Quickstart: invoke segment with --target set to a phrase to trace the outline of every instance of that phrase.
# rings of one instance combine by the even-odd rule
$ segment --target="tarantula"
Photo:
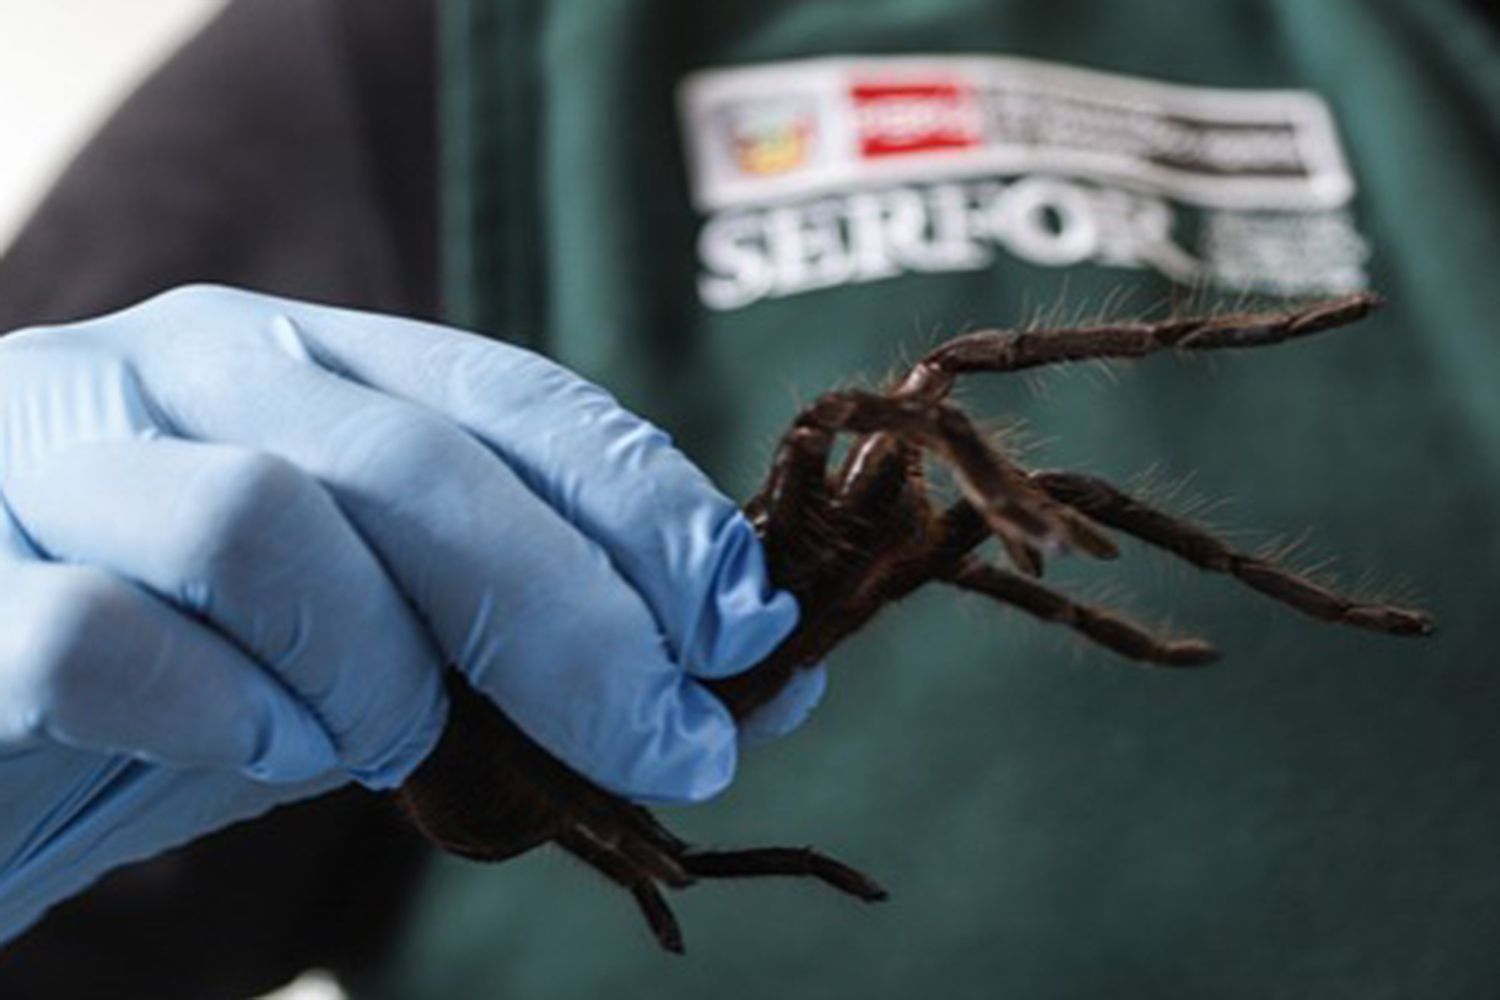
[[[977,593],[1067,628],[1132,660],[1171,667],[1197,667],[1217,659],[1217,650],[1203,639],[1162,637],[1113,611],[1077,602],[1041,583],[1045,557],[1071,550],[1105,560],[1118,555],[1107,528],[1133,536],[1208,572],[1225,574],[1282,603],[1316,618],[1397,635],[1428,635],[1434,626],[1426,612],[1345,597],[1271,560],[1237,551],[1201,528],[1147,505],[1098,477],[1074,471],[1029,471],[947,399],[958,376],[1096,359],[1138,358],[1156,352],[1252,348],[1272,345],[1360,320],[1380,304],[1375,295],[1358,294],[1275,313],[1243,313],[1060,329],[984,330],[940,344],[886,391],[840,390],[826,393],[797,415],[779,444],[767,482],[745,507],[765,546],[773,580],[796,595],[803,611],[799,626],[770,656],[744,674],[706,683],[739,718],[773,698],[799,669],[818,662],[885,607],[932,580]],[[451,670],[452,719],[437,748],[400,791],[404,806],[426,836],[453,853],[487,862],[506,859],[551,841],[630,891],[659,943],[670,952],[683,951],[681,930],[660,889],[681,889],[700,879],[776,875],[813,877],[864,901],[882,900],[886,894],[870,877],[811,849],[777,847],[726,851],[696,850],[672,834],[645,809],[603,790],[551,757]],[[950,469],[960,498],[940,509],[928,492],[927,454]],[[1009,568],[974,554],[989,537],[997,538]],[[841,434],[851,438],[835,469],[830,469]]]

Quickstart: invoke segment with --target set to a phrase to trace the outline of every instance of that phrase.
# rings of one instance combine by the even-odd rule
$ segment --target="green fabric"
[[[1054,579],[1075,593],[1115,601],[1221,643],[1228,660],[1201,674],[1148,673],[1013,614],[932,587],[836,654],[828,702],[795,738],[745,756],[740,781],[720,802],[666,816],[689,839],[706,844],[814,843],[880,876],[894,898],[866,909],[809,884],[707,885],[674,897],[689,940],[686,960],[659,954],[626,896],[552,851],[494,868],[444,861],[380,997],[1244,997],[1493,997],[1500,988],[1500,689],[1493,661],[1500,477],[1500,46],[1458,0],[818,0],[682,4],[661,0],[458,0],[448,5],[450,296],[457,320],[535,345],[605,384],[672,432],[732,492],[749,494],[798,402],[858,375],[876,376],[947,332],[1015,321],[1060,301],[1070,316],[1128,291],[1127,309],[1144,310],[1171,292],[1151,271],[1094,264],[1042,268],[1003,253],[980,271],[907,275],[710,311],[696,297],[698,214],[689,201],[675,90],[685,72],[833,54],[997,53],[1201,86],[1309,88],[1330,102],[1356,180],[1355,225],[1372,247],[1371,284],[1393,300],[1383,315],[1345,334],[1252,356],[1149,361],[1105,379],[1093,369],[969,384],[964,400],[988,416],[1024,416],[1039,444],[1030,462],[1092,469],[1125,481],[1147,469],[1216,500],[1211,519],[1246,541],[1313,528],[1313,550],[1417,595],[1440,615],[1442,634],[1426,645],[1319,625],[1131,544],[1117,565],[1057,564]]]

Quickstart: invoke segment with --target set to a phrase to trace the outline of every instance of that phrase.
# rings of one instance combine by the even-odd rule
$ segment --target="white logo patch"
[[[699,236],[700,297],[711,309],[738,309],[761,299],[914,272],[971,270],[985,267],[1001,252],[1046,267],[1085,263],[1154,269],[1176,281],[1287,295],[1335,293],[1364,287],[1367,250],[1347,211],[1355,190],[1327,105],[1311,92],[1191,88],[1010,57],[892,57],[815,59],[693,74],[679,88],[694,200],[707,219]]]

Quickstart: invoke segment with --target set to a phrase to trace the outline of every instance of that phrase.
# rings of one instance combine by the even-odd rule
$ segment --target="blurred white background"
[[[35,204],[93,130],[152,68],[229,0],[0,0],[0,248],[7,246]],[[342,1000],[344,993],[326,976],[310,974],[268,1000]]]
[[[99,122],[150,68],[227,1],[223,0],[0,0],[0,248],[5,246],[56,175]]]

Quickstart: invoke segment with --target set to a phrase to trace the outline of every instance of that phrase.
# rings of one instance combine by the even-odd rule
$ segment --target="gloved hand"
[[[718,701],[692,678],[734,674],[763,658],[796,624],[793,598],[770,588],[757,538],[741,513],[656,429],[623,410],[603,391],[537,355],[436,326],[212,288],[187,288],[92,322],[18,332],[0,342],[0,941],[103,872],[231,822],[356,779],[377,790],[398,785],[434,746],[446,718],[440,670],[451,661],[548,751],[611,791],[647,801],[699,801],[723,789],[734,774],[738,730]],[[823,675],[814,671],[754,724],[768,734],[791,729],[818,699]]]

